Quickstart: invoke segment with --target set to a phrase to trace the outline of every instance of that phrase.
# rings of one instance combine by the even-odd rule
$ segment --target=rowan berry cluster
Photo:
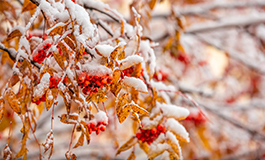
[[[97,135],[101,132],[105,131],[106,127],[107,124],[109,124],[105,121],[101,122],[99,122],[96,124],[95,122],[91,122],[87,124],[87,125],[89,132],[90,135],[93,131],[95,131]]]
[[[112,76],[108,73],[107,73],[103,75],[95,75],[89,74],[85,72],[81,72],[81,74],[79,74],[78,81],[79,86],[80,86],[84,89],[81,91],[85,94],[90,94],[95,93],[100,89],[101,89],[112,82]]]
[[[201,112],[197,112],[199,113],[190,113],[190,114],[185,120],[186,122],[190,122],[194,123],[195,126],[198,126],[204,124],[206,121],[206,119]]]
[[[42,102],[45,102],[46,100],[46,92],[41,98],[35,101],[34,100],[32,97],[32,102],[38,105]]]
[[[52,52],[50,51],[47,55],[47,52],[51,46],[51,45],[52,44],[48,43],[44,45],[43,45],[42,49],[38,50],[37,54],[33,56],[33,61],[37,62],[38,63],[42,63],[45,58],[51,56]],[[60,55],[63,55],[63,53],[58,45],[56,47]]]
[[[44,45],[43,45],[42,49],[38,50],[37,55],[36,53],[33,57],[33,61],[37,62],[38,63],[42,63],[43,61],[46,57],[51,55],[51,52],[49,52],[48,56],[47,53],[48,49],[52,46],[50,45],[52,44],[48,43]]]
[[[49,88],[51,89],[52,88],[58,88],[58,85],[61,80],[60,76],[59,78],[57,74],[54,74],[54,75],[50,77],[50,84]]]
[[[166,132],[165,127],[161,124],[160,124],[155,128],[153,128],[149,130],[144,130],[140,128],[140,132],[138,132],[136,133],[136,137],[143,142],[148,142],[146,143],[150,145],[161,133],[165,133]]]

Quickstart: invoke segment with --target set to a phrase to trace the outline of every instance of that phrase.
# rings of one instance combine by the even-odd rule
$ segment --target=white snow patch
[[[103,57],[109,57],[111,53],[115,48],[112,46],[105,44],[101,45],[97,45],[95,48],[101,53]]]
[[[167,130],[170,130],[182,138],[186,141],[188,142],[190,141],[189,136],[189,134],[184,127],[185,126],[182,126],[179,122],[172,118],[171,118],[167,119],[167,120],[165,124],[165,128],[166,126]]]
[[[147,87],[145,83],[141,80],[137,78],[133,77],[129,77],[125,76],[122,82],[123,82],[124,85],[135,88],[135,90],[146,93],[148,93]]]
[[[136,64],[143,62],[143,57],[142,57],[138,55],[133,55],[126,57],[127,58],[121,60],[120,62],[119,60],[120,65],[120,69],[123,70],[128,68]]]

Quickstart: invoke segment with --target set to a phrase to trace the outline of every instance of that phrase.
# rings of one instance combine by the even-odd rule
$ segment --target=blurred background
[[[265,51],[265,0],[133,0],[103,0],[108,4],[122,14],[130,22],[130,6],[134,7],[140,13],[144,36],[159,44],[155,49],[157,66],[154,80],[161,81],[168,85],[172,85],[189,97],[188,99],[177,95],[172,97],[171,101],[175,104],[189,109],[191,113],[189,117],[181,122],[190,134],[191,143],[181,144],[184,159],[191,160],[244,160],[265,159]],[[128,118],[121,126],[119,123],[117,131],[110,128],[104,131],[108,134],[92,135],[91,144],[73,150],[80,159],[118,159],[126,159],[130,153],[126,151],[115,157],[116,149],[133,135],[133,130],[131,129],[132,121]],[[12,0],[11,7],[15,10],[8,13],[3,11],[4,6],[0,3],[0,41],[2,41],[13,26],[26,24],[31,13],[25,12],[18,18],[16,14],[24,0]],[[56,142],[52,159],[64,159],[64,154],[69,144],[71,126],[60,123],[59,119],[55,118],[54,138]],[[36,136],[45,139],[50,127],[50,111],[44,110],[37,123],[40,130],[36,130]],[[7,79],[12,75],[12,60],[0,64],[0,89],[4,89]],[[9,118],[0,123],[0,151],[4,148],[8,132]],[[29,159],[38,157],[38,151],[32,134],[29,143]],[[18,123],[16,132],[12,133],[16,138],[12,139],[14,149],[17,151],[21,135],[18,129],[22,127]],[[144,152],[138,148],[136,152],[137,160],[147,159]],[[98,13],[99,18],[112,25],[113,21],[105,16]],[[64,109],[59,104],[55,112],[55,117],[63,113]],[[8,55],[2,53],[1,61],[8,59]],[[196,107],[192,101],[196,103],[200,107]],[[7,110],[6,117],[10,116]],[[76,135],[75,140],[80,136]]]

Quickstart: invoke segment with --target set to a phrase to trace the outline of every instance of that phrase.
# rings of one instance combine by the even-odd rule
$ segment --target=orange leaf
[[[62,114],[61,116],[57,116],[59,117],[61,122],[63,123],[70,124],[76,124],[78,119],[78,115],[72,115]]]
[[[9,41],[15,37],[19,37],[22,36],[22,32],[21,34],[20,30],[16,29],[12,31],[8,36],[6,40],[7,41]]]
[[[149,147],[146,142],[138,141],[139,146],[147,155],[148,153]]]
[[[78,141],[73,148],[76,148],[83,145],[84,139],[84,134],[82,132],[78,140]]]
[[[68,37],[66,37],[65,36],[64,41],[74,52],[75,50],[75,46],[76,46],[73,40]]]
[[[25,0],[23,4],[22,11],[22,13],[26,11],[28,11],[36,8],[37,6],[29,0]]]
[[[117,113],[118,118],[120,123],[123,123],[126,118],[127,118],[131,111],[131,105],[125,105],[125,106],[118,110]]]
[[[149,5],[149,6],[151,10],[155,7],[156,3],[156,0],[150,0]]]
[[[2,97],[0,100],[0,122],[1,122],[4,115],[5,109],[4,104],[5,106],[4,101]]]
[[[47,112],[49,110],[52,105],[54,101],[54,97],[51,90],[49,88],[46,93],[46,106]]]
[[[116,156],[122,152],[127,150],[134,146],[137,142],[137,138],[134,136],[132,137],[124,144],[119,148],[116,154]]]
[[[54,36],[58,34],[58,35],[62,35],[65,29],[65,26],[60,26],[62,25],[58,26],[54,28],[50,31],[48,35],[50,36]]]
[[[64,70],[65,66],[64,65],[64,61],[65,57],[60,55],[58,52],[53,52],[53,55],[56,61],[61,68],[62,69]]]
[[[21,109],[19,105],[19,101],[17,100],[16,96],[12,90],[11,88],[8,88],[5,93],[5,96],[10,106],[13,110],[15,112],[18,114],[21,114]]]
[[[149,114],[148,111],[147,111],[143,108],[139,106],[136,104],[131,103],[130,105],[131,105],[132,110],[138,114],[148,115]]]
[[[65,45],[61,42],[59,42],[58,45],[63,53],[63,56],[66,57],[67,60],[69,60],[69,52]]]
[[[134,151],[132,151],[130,155],[127,159],[128,160],[135,160],[136,158],[136,154],[135,156]]]

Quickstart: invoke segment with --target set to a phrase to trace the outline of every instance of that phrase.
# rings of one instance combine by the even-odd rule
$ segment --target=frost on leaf
[[[137,64],[143,62],[143,58],[140,56],[136,55],[132,55],[127,57],[126,58],[121,60],[120,63],[120,70],[124,70],[131,67],[132,66]]]
[[[20,104],[18,100],[17,99],[15,94],[11,88],[8,88],[5,93],[5,95],[6,99],[10,106],[13,110],[15,112],[18,114],[22,113],[21,112]]]
[[[125,76],[122,82],[123,82],[124,85],[135,89],[136,90],[144,93],[148,93],[147,87],[143,81],[137,78],[133,77],[129,77]]]
[[[137,142],[137,138],[135,137],[131,137],[127,142],[120,147],[116,153],[116,156],[122,152],[127,150],[134,146]]]
[[[187,142],[191,141],[189,139],[189,134],[184,127],[185,126],[182,126],[179,122],[172,118],[171,118],[167,119],[167,120],[165,124],[165,127],[175,135],[177,139],[181,140],[182,141]]]

